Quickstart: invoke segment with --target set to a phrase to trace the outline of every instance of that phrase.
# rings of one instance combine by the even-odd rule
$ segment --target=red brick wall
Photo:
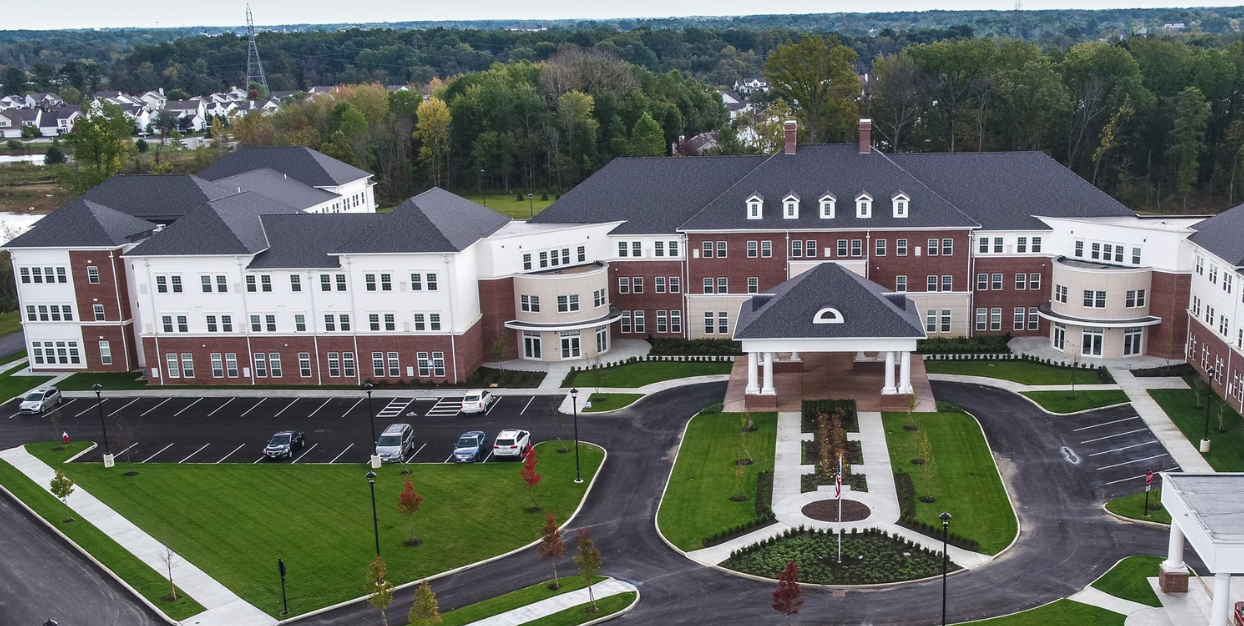
[[[133,370],[138,367],[136,354],[133,348],[131,325],[119,326],[94,326],[85,324],[81,327],[83,342],[83,351],[88,371],[99,372],[121,372]],[[99,341],[108,341],[110,346],[112,365],[103,365],[101,361]]]
[[[514,331],[505,328],[505,322],[517,319],[514,304],[515,295],[513,276],[494,280],[479,280],[478,285],[482,317],[480,323],[485,360],[495,359],[492,348],[494,341],[499,337],[506,337],[506,348],[505,359],[518,359],[520,347]]]
[[[1146,351],[1148,355],[1171,359],[1183,359],[1188,321],[1187,307],[1190,300],[1190,289],[1191,277],[1187,274],[1175,274],[1153,271],[1150,291],[1149,310],[1151,315],[1162,318],[1161,323],[1148,329]]]
[[[619,309],[632,311],[641,310],[645,312],[645,331],[642,336],[674,336],[673,332],[657,333],[655,310],[683,310],[683,295],[688,285],[681,284],[684,280],[681,261],[611,261],[609,270],[610,292],[610,303]],[[635,277],[643,277],[643,294],[636,294],[633,290],[626,294],[619,293],[618,285],[620,277],[628,277],[633,282]],[[668,289],[668,281],[670,277],[677,277],[680,283],[680,292],[671,294]],[[655,277],[664,277],[666,281],[666,293],[657,293]],[[678,336],[686,335],[686,323],[684,314],[683,330]],[[642,335],[632,334],[621,338],[638,338]],[[611,332],[616,334],[620,326],[613,326]],[[740,291],[746,292],[745,280]],[[730,286],[732,291],[737,288],[733,282]]]
[[[696,294],[703,293],[703,279],[725,277],[729,279],[729,293],[747,294],[747,277],[758,277],[759,291],[764,291],[784,282],[787,277],[787,243],[784,233],[778,232],[757,233],[703,234],[697,233],[688,235],[688,275],[684,289],[687,293]],[[691,258],[692,254],[701,250],[703,241],[727,241],[727,258]],[[772,258],[759,258],[759,241],[770,240],[773,246]],[[747,258],[747,241],[758,241],[758,258]],[[804,233],[799,236],[804,239],[817,239],[817,234]]]
[[[1043,257],[994,257],[985,256],[976,258],[975,271],[971,277],[971,287],[974,291],[973,308],[1002,308],[1002,331],[975,331],[975,309],[971,313],[971,326],[973,334],[1002,334],[1009,333],[1016,336],[1039,336],[1049,334],[1049,322],[1041,318],[1038,330],[1030,331],[1025,321],[1024,330],[1013,330],[1014,307],[1024,307],[1026,317],[1028,308],[1039,306],[1050,301],[1052,268],[1052,259]],[[1020,271],[1026,274],[1039,273],[1041,277],[1040,289],[1016,290],[1015,277]],[[976,274],[989,274],[991,289],[976,291]],[[992,290],[992,276],[995,272],[1003,274],[1002,290]]]
[[[113,258],[109,259],[109,251],[69,251],[70,267],[77,299],[77,308],[82,319],[93,320],[93,304],[103,304],[107,321],[117,321],[130,318],[127,285],[124,274],[124,263],[120,256],[120,248],[112,252]],[[98,266],[100,279],[99,284],[89,284],[87,266]]]
[[[1209,353],[1206,362],[1209,367],[1216,367],[1216,358],[1221,358],[1224,371],[1217,373],[1212,383],[1214,391],[1221,397],[1229,397],[1227,388],[1236,374],[1244,370],[1244,361],[1239,354],[1232,350],[1219,334],[1203,325],[1199,319],[1193,319],[1187,332],[1196,340],[1187,359],[1204,379],[1208,378],[1205,367],[1202,367],[1202,353],[1205,346],[1209,346]],[[1233,398],[1229,398],[1231,406],[1239,411],[1244,412],[1240,402]]]
[[[904,275],[908,278],[908,292],[923,292],[927,290],[926,276],[938,275],[940,288],[940,276],[953,275],[953,290],[957,292],[967,291],[972,287],[967,283],[970,258],[970,231],[877,231],[868,233],[872,238],[869,261],[869,279],[889,289],[895,289],[897,276]],[[949,238],[953,240],[952,254],[946,257],[940,254],[940,239]],[[939,255],[928,255],[927,239],[939,239]],[[908,249],[906,256],[897,256],[897,239],[907,239]],[[877,238],[886,240],[886,256],[875,256]],[[915,256],[915,247],[921,247],[921,256]],[[844,233],[834,238],[848,237],[851,233]]]

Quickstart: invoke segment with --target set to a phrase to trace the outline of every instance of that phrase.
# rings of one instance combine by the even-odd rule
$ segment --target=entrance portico
[[[1188,591],[1188,574],[1184,559],[1185,544],[1190,544],[1214,577],[1209,626],[1228,626],[1234,599],[1231,595],[1232,576],[1244,573],[1244,473],[1191,474],[1179,473],[1163,473],[1161,501],[1172,517],[1167,558],[1160,566],[1159,585],[1164,593],[1184,593]]]

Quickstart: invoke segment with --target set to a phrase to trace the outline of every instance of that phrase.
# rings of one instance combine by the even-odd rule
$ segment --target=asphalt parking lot
[[[15,442],[58,438],[65,432],[72,439],[90,438],[100,442],[99,407],[107,425],[109,447],[120,463],[364,463],[372,452],[367,398],[358,393],[331,398],[249,397],[107,397],[98,408],[95,399],[66,399],[60,407],[43,415],[18,415],[15,401],[0,406],[0,427],[8,434],[0,437],[0,445],[11,437]],[[465,431],[482,430],[488,435],[489,446],[500,429],[515,428],[531,431],[533,443],[558,437],[556,411],[562,396],[500,395],[485,414],[460,414],[461,394],[438,397],[372,398],[376,435],[391,423],[411,423],[415,432],[414,452],[405,459],[409,463],[450,463],[454,442]],[[302,430],[307,442],[290,460],[265,461],[261,452],[270,434],[283,429]],[[103,446],[78,460],[86,462],[99,462]],[[564,419],[562,437],[571,437],[571,419]]]
[[[1065,461],[1091,469],[1091,480],[1108,494],[1123,495],[1138,492],[1143,486],[1147,470],[1156,472],[1180,469],[1167,450],[1129,404],[1119,407],[1053,420],[1064,446],[1059,450]]]

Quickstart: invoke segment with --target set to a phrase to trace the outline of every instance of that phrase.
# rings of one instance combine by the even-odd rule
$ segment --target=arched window
[[[830,307],[823,307],[814,315],[813,324],[840,324],[844,322],[843,316],[836,308]]]

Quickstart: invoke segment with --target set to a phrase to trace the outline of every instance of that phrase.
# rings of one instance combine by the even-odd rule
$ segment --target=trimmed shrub
[[[667,338],[647,337],[651,347],[650,354],[657,355],[698,356],[705,355],[716,356],[720,355],[731,356],[738,356],[743,354],[740,343],[727,339],[701,339]]]
[[[1151,368],[1131,370],[1134,377],[1174,377],[1197,376],[1199,375],[1193,366],[1188,363],[1181,363]]]
[[[981,335],[970,337],[934,337],[919,341],[917,347],[917,353],[936,354],[1011,354],[1008,343],[1012,337],[1009,333],[1004,335]]]

